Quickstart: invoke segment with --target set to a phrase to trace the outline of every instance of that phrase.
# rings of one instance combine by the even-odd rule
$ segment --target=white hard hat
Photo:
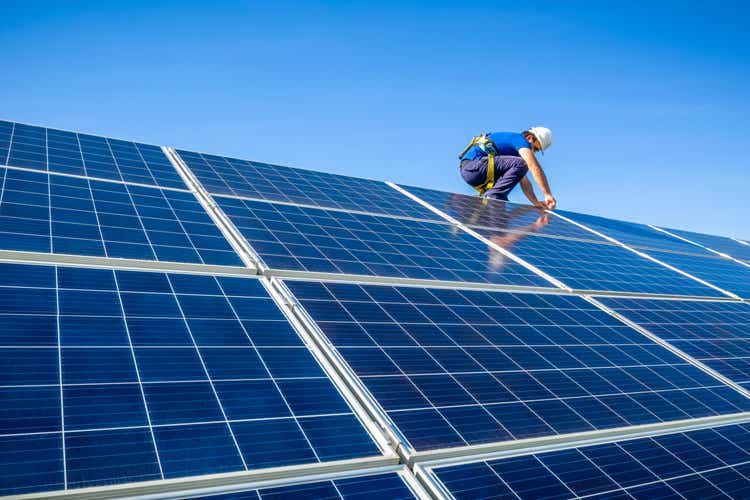
[[[548,148],[552,143],[552,134],[550,129],[545,127],[531,127],[526,131],[536,137],[540,144],[542,152]]]

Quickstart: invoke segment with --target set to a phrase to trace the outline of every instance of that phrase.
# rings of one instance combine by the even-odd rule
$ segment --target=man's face
[[[541,145],[537,138],[532,134],[528,133],[523,135],[524,136],[531,146],[533,152],[537,152],[541,150]]]

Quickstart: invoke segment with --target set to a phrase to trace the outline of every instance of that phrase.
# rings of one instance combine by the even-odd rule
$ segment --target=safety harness
[[[487,133],[483,133],[478,136],[474,137],[468,145],[459,155],[460,160],[472,147],[477,146],[488,155],[487,172],[485,180],[482,184],[473,187],[479,194],[481,196],[495,185],[495,165],[494,160],[497,153],[495,145]]]

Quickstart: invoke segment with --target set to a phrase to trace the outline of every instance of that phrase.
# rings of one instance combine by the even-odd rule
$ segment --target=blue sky
[[[484,130],[520,130],[532,124],[549,126],[556,142],[542,160],[561,208],[750,239],[747,215],[750,178],[745,148],[750,114],[746,80],[750,77],[750,40],[745,24],[750,8],[742,3],[674,2],[563,2],[431,2],[152,2],[3,1],[0,5],[2,59],[0,87],[0,116],[8,119],[302,167],[470,193],[457,174],[456,155],[473,135]],[[511,199],[522,200],[519,188]]]

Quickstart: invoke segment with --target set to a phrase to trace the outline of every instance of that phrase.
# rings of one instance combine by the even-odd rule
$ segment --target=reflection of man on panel
[[[468,225],[481,225],[493,228],[492,234],[487,236],[490,241],[507,250],[512,252],[512,247],[531,233],[537,232],[549,223],[549,215],[542,211],[528,205],[516,205],[512,210],[508,210],[508,203],[497,200],[485,200],[481,201],[459,194],[451,194],[448,205],[456,218]],[[494,249],[490,248],[488,256],[488,270],[495,272],[502,268],[507,257]],[[524,225],[512,226],[513,221],[521,221],[526,215],[530,222]]]

